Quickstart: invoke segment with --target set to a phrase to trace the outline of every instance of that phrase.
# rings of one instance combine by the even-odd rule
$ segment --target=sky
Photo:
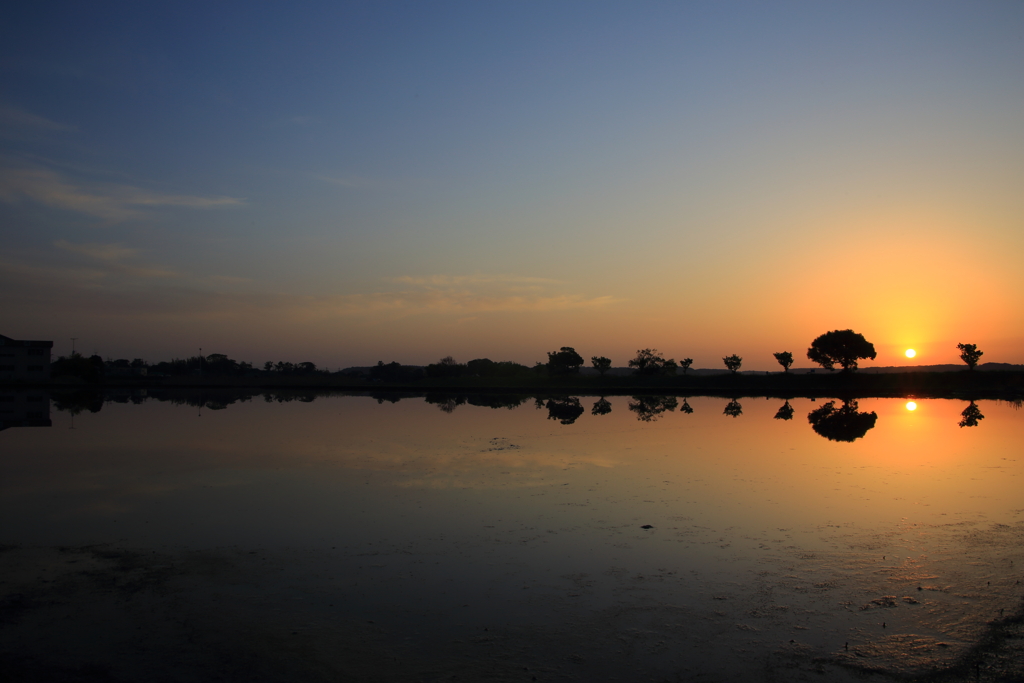
[[[1024,362],[1024,3],[557,2],[19,3],[5,9],[0,31],[0,334],[21,339],[53,339],[55,356],[77,351],[154,361],[220,352],[247,362],[308,361],[331,368],[390,361],[422,365],[447,356],[535,363],[563,345],[625,365],[641,347],[694,359],[694,367],[722,367],[722,356],[740,354],[744,370],[779,370],[771,353],[789,349],[802,367],[810,341],[827,330],[852,328],[876,345],[878,365],[957,363],[959,342],[978,344],[986,362]]]

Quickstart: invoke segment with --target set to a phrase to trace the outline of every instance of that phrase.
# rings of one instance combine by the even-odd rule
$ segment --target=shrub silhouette
[[[836,364],[840,365],[844,372],[857,369],[858,365],[858,359],[876,359],[876,353],[873,345],[860,334],[848,329],[846,330],[835,330],[822,334],[813,341],[807,352],[807,357],[812,361],[829,370],[833,370]]]
[[[722,358],[726,367],[734,374],[738,371],[742,364],[742,358],[735,354]]]
[[[784,371],[788,373],[789,368],[791,367],[794,361],[792,353],[787,351],[777,352],[773,354],[778,363],[784,368]]]
[[[591,360],[593,366],[599,373],[602,377],[611,368],[611,360],[606,357],[593,356]]]

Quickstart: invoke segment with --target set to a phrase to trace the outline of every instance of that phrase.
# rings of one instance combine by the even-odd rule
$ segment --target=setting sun
[[[912,401],[910,401],[906,403],[906,409],[910,411],[912,411],[916,410],[917,406],[916,402]]]
[[[906,357],[911,358],[915,357],[917,352],[913,349],[907,349],[905,352]]]

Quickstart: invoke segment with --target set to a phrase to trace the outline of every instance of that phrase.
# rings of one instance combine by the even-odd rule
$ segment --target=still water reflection
[[[0,544],[4,544],[2,597],[25,607],[0,624],[1,642],[31,669],[56,640],[90,644],[45,656],[51,667],[103,666],[114,676],[130,680],[160,661],[169,681],[195,674],[196,667],[229,676],[392,677],[432,680],[454,676],[520,680],[523,674],[596,680],[703,674],[728,679],[828,669],[830,680],[873,668],[916,674],[954,663],[990,628],[989,622],[1019,609],[1024,532],[1022,414],[1008,403],[931,400],[862,399],[858,401],[652,396],[616,397],[380,396],[186,400],[83,403],[55,398],[48,429],[9,429],[0,433]]]

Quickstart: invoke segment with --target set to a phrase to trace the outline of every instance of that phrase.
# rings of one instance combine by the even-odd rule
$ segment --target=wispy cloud
[[[58,240],[53,243],[57,248],[67,251],[84,255],[96,259],[104,261],[117,261],[138,255],[138,250],[118,244],[75,244],[62,240]]]
[[[312,177],[317,180],[327,183],[343,187],[352,188],[366,187],[369,183],[364,179],[353,176],[341,177],[327,176],[329,175],[314,174]]]
[[[309,302],[300,307],[307,317],[320,317],[362,315],[377,313],[387,313],[409,315],[430,313],[435,314],[461,315],[494,312],[541,312],[604,307],[622,300],[612,296],[587,297],[573,294],[536,295],[493,294],[467,291],[431,291],[427,290],[338,296]]]
[[[475,275],[402,276],[388,279],[391,283],[405,286],[398,290],[362,294],[342,295],[306,301],[301,308],[309,317],[352,316],[382,314],[398,317],[421,314],[436,314],[455,315],[468,319],[478,314],[492,312],[539,312],[604,307],[622,300],[612,296],[589,296],[561,291],[565,287],[564,283],[554,279],[508,275]]]
[[[135,278],[174,278],[181,277],[183,273],[158,265],[142,265],[122,262],[135,257],[139,254],[139,250],[119,244],[74,244],[62,239],[53,243],[55,247],[65,251],[78,254],[100,262],[99,266],[105,275],[120,275]]]
[[[180,207],[203,209],[245,204],[243,200],[230,197],[207,197],[159,193],[124,184],[90,184],[78,183],[46,168],[6,166],[0,168],[0,201],[12,204],[28,200],[56,208],[73,211],[109,221],[119,221],[144,216],[145,212],[141,210],[157,207]]]
[[[363,325],[426,316],[444,316],[461,323],[484,324],[490,313],[539,313],[598,309],[616,304],[624,300],[611,295],[591,296],[564,291],[566,285],[551,279],[505,275],[405,277],[386,279],[383,285],[403,285],[394,290],[355,294],[311,294],[271,292],[246,279],[222,275],[198,275],[138,262],[140,250],[120,244],[76,244],[61,240],[54,245],[59,249],[86,259],[82,264],[56,265],[31,265],[21,262],[0,260],[0,304],[21,307],[42,307],[56,314],[93,314],[106,318],[129,317],[133,320],[276,320],[283,324],[318,324],[349,320]]]
[[[389,279],[393,282],[427,288],[477,287],[490,285],[535,287],[561,285],[561,281],[555,279],[497,274],[475,274],[467,275],[401,276]]]
[[[76,127],[53,121],[20,108],[7,105],[0,105],[0,134],[9,137],[28,131],[40,133],[53,133],[75,131]]]

